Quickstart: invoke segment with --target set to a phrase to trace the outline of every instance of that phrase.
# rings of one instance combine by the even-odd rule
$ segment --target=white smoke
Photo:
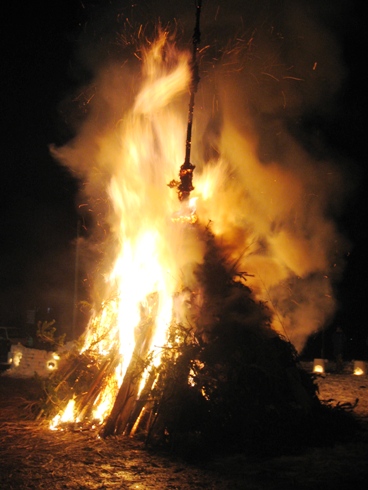
[[[339,232],[336,220],[349,186],[340,164],[329,159],[322,137],[308,132],[303,125],[304,116],[312,114],[320,117],[333,110],[337,94],[345,76],[339,46],[326,22],[326,10],[316,2],[286,2],[271,7],[268,2],[204,2],[200,62],[201,79],[196,97],[192,160],[197,167],[193,177],[196,190],[202,197],[198,202],[198,215],[203,222],[211,221],[212,230],[222,239],[241,269],[251,275],[247,281],[258,298],[267,302],[274,311],[274,325],[301,350],[309,335],[331,321],[336,308],[333,290],[342,270],[347,241]],[[121,39],[121,53],[116,46],[111,57],[107,45],[90,43],[84,53],[93,53],[92,45],[96,48],[97,67],[93,65],[93,56],[87,59],[95,74],[92,81],[80,90],[79,97],[87,111],[74,139],[62,148],[54,149],[54,155],[84,181],[82,201],[94,204],[92,212],[101,236],[109,226],[109,199],[106,191],[122,151],[116,129],[133,104],[143,115],[145,103],[139,90],[141,79],[139,59],[142,53],[126,41],[127,24],[116,26],[116,39]],[[176,16],[182,26],[181,43],[190,37],[194,23],[194,11],[188,6],[173,7],[172,2],[150,2],[150,11],[161,18]],[[184,124],[186,116],[186,100],[184,96],[176,103]],[[201,255],[194,243],[187,246],[193,253],[192,261],[201,261]],[[215,187],[211,197],[205,193],[208,178]],[[184,156],[185,133],[177,143]],[[135,35],[142,38],[142,25],[138,20]],[[106,60],[101,54],[106,50]]]

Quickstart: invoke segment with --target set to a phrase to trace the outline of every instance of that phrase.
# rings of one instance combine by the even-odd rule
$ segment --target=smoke
[[[303,125],[305,119],[331,117],[345,76],[340,47],[325,23],[327,11],[302,2],[285,3],[285,8],[264,18],[261,25],[259,11],[251,36],[246,37],[250,30],[239,31],[235,40],[223,49],[220,63],[214,67],[208,81],[216,90],[212,104],[219,108],[212,116],[212,123],[207,125],[210,134],[203,135],[218,160],[214,165],[228,167],[222,173],[231,177],[226,181],[220,181],[215,193],[216,199],[206,202],[201,214],[213,220],[213,227],[233,249],[232,257],[250,276],[248,282],[259,299],[266,301],[274,312],[274,327],[285,334],[300,351],[310,334],[325,326],[332,320],[337,307],[333,292],[344,268],[344,256],[350,244],[338,229],[337,218],[351,185],[341,164],[329,157],[329,148],[322,135],[308,134]],[[202,85],[204,94],[212,93],[205,80]]]
[[[349,188],[343,165],[329,156],[329,145],[313,122],[333,115],[346,74],[338,42],[332,29],[343,10],[344,2],[334,4],[333,11],[317,2],[241,2],[221,2],[203,2],[199,89],[196,98],[193,134],[192,160],[195,165],[194,186],[201,197],[198,201],[198,215],[202,221],[211,223],[211,228],[228,250],[229,256],[248,277],[248,283],[259,300],[266,301],[274,313],[274,326],[291,340],[298,350],[302,349],[309,335],[330,322],[337,308],[334,291],[344,266],[343,258],[348,246],[347,240],[339,232],[337,220]],[[153,94],[140,92],[142,76],[141,69],[142,43],[149,35],[156,22],[148,22],[150,17],[175,26],[177,44],[188,51],[194,22],[194,10],[191,4],[178,6],[162,0],[128,8],[115,4],[103,17],[105,22],[94,20],[87,25],[78,55],[90,78],[64,107],[73,107],[75,137],[63,147],[52,149],[53,155],[81,179],[83,191],[80,197],[81,210],[87,210],[96,224],[86,246],[94,248],[103,241],[107,258],[117,244],[106,239],[114,226],[108,191],[118,161],[122,159],[122,146],[117,129],[133,106],[145,117],[151,117],[143,108],[153,100],[159,111],[167,102],[153,99]],[[183,139],[165,155],[174,162],[178,171],[184,153],[187,100],[185,90],[172,95],[169,84],[162,97],[173,96]],[[155,150],[161,167],[154,166],[152,181],[168,182],[170,171],[163,158],[162,141]],[[184,262],[200,262],[202,253],[194,243],[186,243],[186,254],[180,267],[185,268]],[[173,75],[177,62],[169,53],[164,70]],[[101,289],[104,267],[100,261],[94,287]],[[124,172],[134,171],[123,163],[118,178],[124,180]],[[159,196],[155,193],[154,214],[160,214]],[[144,167],[134,170],[138,179]],[[168,74],[163,83],[172,83]]]

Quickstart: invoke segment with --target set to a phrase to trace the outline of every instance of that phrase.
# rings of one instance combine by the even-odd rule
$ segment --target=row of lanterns
[[[354,360],[353,363],[353,370],[352,374],[358,376],[367,374],[367,364],[365,361],[359,360]],[[314,373],[321,374],[325,373],[326,369],[326,359],[316,358],[313,363],[313,371]]]

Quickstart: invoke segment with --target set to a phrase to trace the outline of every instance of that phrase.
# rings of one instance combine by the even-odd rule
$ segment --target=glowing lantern
[[[356,375],[362,375],[367,374],[367,366],[365,361],[354,361],[354,369],[353,374]]]
[[[314,374],[315,373],[321,374],[325,372],[325,360],[323,359],[314,359],[313,370]]]
[[[13,353],[12,362],[15,367],[18,367],[20,364],[21,360],[23,356],[22,352],[20,351],[16,351]]]
[[[58,354],[54,353],[53,352],[52,359],[47,360],[47,369],[51,371],[57,369],[58,365],[57,361],[61,359],[60,358]]]

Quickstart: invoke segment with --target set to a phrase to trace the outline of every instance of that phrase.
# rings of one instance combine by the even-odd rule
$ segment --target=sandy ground
[[[368,489],[368,376],[354,376],[348,373],[318,376],[320,398],[334,404],[347,404],[350,408],[359,400],[353,411],[363,422],[362,431],[352,443],[336,445],[332,447],[314,448],[292,455],[261,458],[241,455],[214,459],[200,465],[190,465],[180,460],[149,451],[138,441],[116,436],[102,441],[94,432],[51,432],[45,422],[28,420],[36,393],[30,380],[0,377],[0,490],[22,489],[76,489],[114,489],[145,490],[181,489],[185,490],[202,489],[230,490],[234,489],[263,490],[360,489]]]
[[[326,401],[332,400],[333,404],[357,404],[353,411],[355,414],[368,423],[368,376],[355,376],[348,374],[327,374],[318,377],[319,395],[319,399]]]
[[[327,372],[320,375],[316,375],[319,391],[319,398],[324,401],[331,400],[334,405],[339,404],[349,404],[356,405],[353,411],[356,415],[364,421],[368,423],[368,375],[357,376],[353,374],[354,368],[353,363],[349,362],[344,364],[343,372],[337,375],[333,371],[333,365],[330,366],[331,370],[327,370]],[[310,373],[313,368],[312,363],[304,363],[302,367]]]

